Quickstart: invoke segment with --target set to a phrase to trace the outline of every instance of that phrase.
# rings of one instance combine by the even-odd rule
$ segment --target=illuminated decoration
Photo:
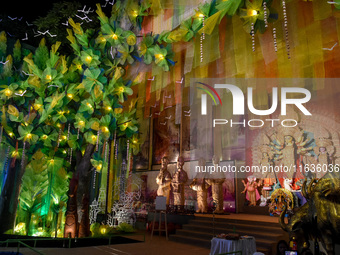
[[[7,87],[7,90],[6,88],[4,92],[7,97],[9,97],[14,93],[9,89]]]
[[[204,32],[201,34],[200,41],[200,61],[202,64],[203,60],[203,41],[205,38],[205,34]],[[205,18],[204,14],[200,14],[199,15],[200,18],[200,15],[202,15],[202,26],[203,32],[204,30],[205,22]]]
[[[106,189],[102,188],[100,188],[98,198],[98,207],[100,210],[100,212],[105,213],[105,195]]]
[[[254,53],[255,49],[255,36],[254,29],[254,25],[252,22],[251,27],[251,31],[252,45],[252,50]]]
[[[268,17],[267,6],[267,2],[265,1],[263,1],[263,8],[264,16],[265,28],[269,27],[268,26]]]
[[[258,15],[258,11],[256,10],[249,10],[248,16],[249,15],[250,16],[254,16]]]
[[[277,40],[276,33],[276,29],[274,26],[273,30],[273,34],[274,48],[275,52],[277,52]]]
[[[137,175],[131,174],[131,178],[132,180],[128,187],[125,188],[126,183],[125,182],[125,176],[124,178],[125,173],[123,170],[121,176],[115,183],[114,188],[114,193],[119,192],[119,200],[114,202],[112,207],[111,212],[108,216],[107,224],[111,227],[115,227],[122,223],[126,223],[130,224],[134,226],[136,220],[136,216],[133,209],[136,202],[140,200],[141,194],[142,181]],[[130,189],[134,191],[125,191]]]
[[[101,211],[101,207],[100,209],[99,204],[97,200],[95,199],[90,205],[89,218],[90,216],[90,225],[94,224],[96,222],[98,213]]]
[[[287,15],[286,4],[285,0],[282,0],[283,17],[284,19],[284,26],[285,36],[286,48],[288,59],[290,59],[290,49],[288,33],[288,22]]]

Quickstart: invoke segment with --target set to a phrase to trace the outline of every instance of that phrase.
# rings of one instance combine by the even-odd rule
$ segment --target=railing
[[[5,243],[7,248],[8,246],[8,244],[11,243],[17,243],[17,253],[19,253],[20,249],[20,245],[22,245],[31,250],[41,255],[45,255],[45,254],[26,244],[20,240],[18,239],[19,240],[12,239],[8,239],[10,240],[2,241],[0,243],[1,245]]]
[[[64,242],[68,242],[68,248],[71,248],[72,240],[74,240],[74,242],[77,242],[77,238],[34,238],[30,239],[9,239],[5,241],[0,241],[0,245],[5,244],[7,248],[9,243],[17,243],[17,252],[19,252],[20,246],[21,245],[26,246],[24,247],[28,248],[41,255],[45,255],[45,254],[35,249],[38,241],[63,241],[63,247],[66,247],[66,243]],[[119,236],[144,235],[143,236],[143,242],[145,242],[145,232],[133,232],[129,233],[125,233],[115,234],[107,236],[103,236],[99,238],[102,239],[108,239],[108,245],[111,245],[111,242],[112,238]],[[25,243],[24,244],[24,240],[26,243],[27,241],[34,242],[33,248]],[[94,237],[85,237],[84,239],[88,238],[89,239]]]

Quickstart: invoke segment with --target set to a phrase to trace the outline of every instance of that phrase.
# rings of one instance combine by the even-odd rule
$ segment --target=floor
[[[45,255],[90,255],[94,254],[107,255],[185,255],[208,255],[210,251],[209,249],[202,248],[187,244],[185,244],[169,241],[163,236],[154,235],[151,240],[150,232],[146,232],[145,238],[145,242],[131,243],[133,244],[120,244],[101,246],[93,246],[78,248],[36,248]],[[261,215],[237,214],[231,214],[229,215],[215,215],[216,218],[242,219],[251,220],[262,222],[278,222],[278,217],[273,217]],[[27,255],[37,255],[39,254],[26,248],[20,248],[20,253]],[[16,252],[17,248],[8,248],[0,247],[0,251],[11,251]],[[143,241],[143,235],[139,234],[130,238]],[[205,217],[212,217],[212,214],[199,214],[196,216]]]
[[[245,214],[240,213],[238,214],[232,213],[228,215],[215,215],[215,218],[234,219],[244,220],[248,220],[262,222],[266,222],[277,223],[279,222],[279,218],[265,215]],[[212,214],[195,214],[195,216],[203,217],[207,217],[211,218],[212,216]]]
[[[130,244],[119,244],[107,246],[96,246],[77,248],[36,248],[41,252],[46,255],[90,255],[94,254],[107,255],[180,255],[184,254],[189,255],[209,255],[209,249],[202,248],[170,241],[167,241],[165,237],[156,235],[153,236],[151,241],[150,233],[147,233],[145,237],[145,242],[134,243]],[[20,253],[27,255],[37,255],[39,254],[32,251],[27,248],[20,248]],[[18,250],[15,248],[8,248],[0,247],[0,255],[2,251],[12,251],[16,252]],[[136,238],[134,239],[143,241],[143,236],[139,235],[130,238]]]

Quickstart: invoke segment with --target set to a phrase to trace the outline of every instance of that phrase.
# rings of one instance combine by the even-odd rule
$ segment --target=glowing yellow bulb
[[[82,65],[80,64],[79,64],[75,67],[77,67],[77,69],[81,70],[82,69]]]
[[[21,94],[23,93],[23,90],[19,90],[18,93]]]
[[[5,95],[8,97],[12,95],[14,93],[9,89],[8,88],[4,90]]]
[[[66,134],[65,136],[64,134],[61,138],[64,140],[68,139],[67,138]]]
[[[73,99],[73,94],[69,93],[67,95],[68,98]]]
[[[132,143],[133,142],[135,145],[138,141],[138,139],[133,139]]]
[[[58,114],[63,115],[64,115],[65,111],[58,111]]]
[[[47,139],[48,137],[45,133],[42,137],[43,140]]]
[[[123,124],[125,126],[123,127],[128,127],[129,123],[128,122]]]
[[[121,92],[121,93],[125,91],[124,87],[120,86],[122,87],[119,87],[119,92]]]
[[[256,10],[250,10],[250,16],[254,16],[258,15],[258,11]]]
[[[34,104],[34,109],[37,110],[41,108],[43,106],[40,104]]]
[[[102,169],[102,164],[98,164],[100,165],[97,165],[96,169],[98,170],[98,171]]]
[[[86,104],[89,108],[93,108],[93,107],[90,103],[86,103]]]
[[[111,106],[107,106],[106,108],[109,112],[110,110],[111,112],[112,108]]]
[[[82,121],[80,121],[77,123],[81,126],[84,126],[85,122],[81,120]]]
[[[54,163],[54,159],[51,159],[50,162],[52,165]]]
[[[46,80],[51,81],[52,80],[52,76],[50,75],[46,75],[45,79],[46,77]]]
[[[26,136],[27,139],[31,139],[32,138],[32,134],[28,133]]]
[[[197,16],[200,18],[204,18],[206,16],[202,13],[197,13]]]
[[[155,54],[155,57],[158,59],[163,60],[164,59],[164,55],[162,54]]]
[[[108,127],[104,127],[103,126],[102,131],[106,133],[110,131],[109,130]]]
[[[112,39],[117,40],[118,38],[118,36],[114,33],[111,35]]]
[[[60,125],[62,124],[58,123],[55,125],[59,128],[62,126]]]
[[[88,62],[91,62],[92,61],[92,57],[91,56],[87,56],[85,60]]]
[[[8,135],[11,137],[15,134],[11,132],[10,131]]]
[[[106,229],[104,228],[103,228],[99,231],[101,231],[101,234],[105,234],[106,233]]]
[[[133,11],[132,14],[132,16],[137,17],[138,15],[138,11]]]
[[[93,135],[92,134],[92,139],[94,142],[97,138],[97,136]]]

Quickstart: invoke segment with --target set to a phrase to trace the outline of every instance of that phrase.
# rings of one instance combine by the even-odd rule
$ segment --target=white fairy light
[[[284,20],[284,24],[285,36],[286,48],[288,59],[290,59],[290,48],[288,34],[288,21],[287,17],[286,4],[285,0],[282,0],[283,16]]]
[[[267,4],[265,0],[263,3],[264,16],[265,28],[269,27],[268,26],[268,19],[267,21],[268,16],[267,9]]]
[[[96,151],[98,151],[99,147],[99,140],[100,134],[100,130],[98,130],[97,134],[96,147]]]
[[[60,144],[61,134],[62,130],[60,128],[59,130],[57,142],[57,148],[58,148]]]
[[[277,40],[276,33],[276,29],[274,26],[273,31],[273,35],[274,49],[276,53],[277,51]]]
[[[252,45],[252,51],[255,52],[255,38],[254,27],[254,23],[252,23],[251,26],[251,31]]]
[[[96,170],[93,166],[93,169],[92,169],[94,173],[93,180],[93,189],[95,189],[96,183]]]
[[[200,61],[202,64],[203,60],[203,41],[205,38],[205,34],[203,31],[200,38]],[[202,28],[204,28],[205,24],[205,19],[206,18],[202,17]]]

